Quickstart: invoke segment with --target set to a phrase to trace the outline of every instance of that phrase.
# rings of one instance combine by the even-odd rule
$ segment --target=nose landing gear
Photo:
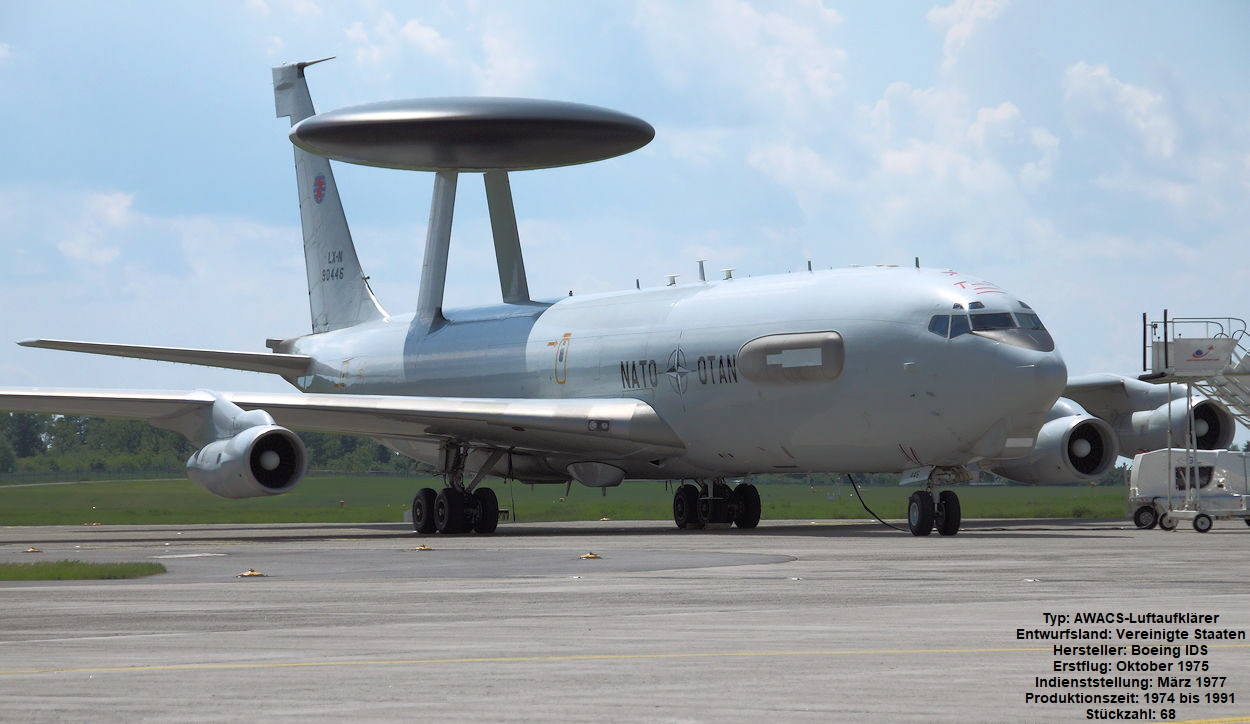
[[[950,490],[942,490],[935,501],[934,492],[939,485],[965,481],[971,478],[970,472],[962,468],[935,468],[930,472],[926,489],[916,491],[908,499],[908,527],[913,536],[928,536],[935,528],[942,536],[953,536],[959,532],[962,518],[961,504],[956,493]]]

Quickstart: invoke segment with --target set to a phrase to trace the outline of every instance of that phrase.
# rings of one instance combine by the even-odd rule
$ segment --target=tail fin
[[[294,147],[294,154],[305,254],[313,332],[325,332],[383,318],[387,315],[374,296],[360,266],[328,159]],[[289,116],[292,126],[315,113],[304,75],[304,68],[327,59],[279,66],[272,69],[277,117]]]

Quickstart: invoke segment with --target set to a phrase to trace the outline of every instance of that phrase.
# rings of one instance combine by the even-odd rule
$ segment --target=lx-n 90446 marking
[[[287,493],[307,469],[307,454],[294,429],[366,435],[443,471],[444,488],[418,490],[411,507],[418,533],[493,532],[499,507],[487,475],[532,483],[578,483],[606,489],[628,480],[677,480],[672,517],[679,528],[757,526],[761,508],[758,488],[729,480],[769,472],[899,472],[921,486],[909,499],[908,525],[915,535],[958,533],[961,517],[958,496],[941,485],[969,480],[974,464],[1024,482],[1055,483],[1096,478],[1112,464],[1119,449],[1139,449],[1188,432],[1185,395],[1110,374],[1072,381],[1038,314],[998,286],[950,271],[909,268],[861,268],[732,279],[535,301],[528,289],[508,173],[600,160],[636,149],[655,134],[645,121],[605,109],[562,102],[495,98],[451,98],[386,102],[315,114],[304,75],[309,62],[273,68],[277,113],[291,120],[312,323],[311,334],[268,340],[269,353],[162,347],[41,339],[23,345],[280,374],[300,393],[249,394],[0,389],[2,409],[137,418],[181,433],[203,446],[186,463],[190,480],[215,494],[236,498]],[[361,269],[330,166],[329,159],[436,174],[416,311],[392,315],[383,310]],[[457,181],[464,173],[483,176],[503,303],[464,310],[442,309]],[[1221,406],[1201,399],[1192,413],[1200,446],[1217,447],[1232,439],[1232,417]]]

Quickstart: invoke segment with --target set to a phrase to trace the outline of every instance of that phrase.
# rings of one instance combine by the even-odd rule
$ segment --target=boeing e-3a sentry
[[[957,494],[938,486],[969,479],[973,464],[1042,484],[1101,475],[1115,458],[1117,429],[1061,396],[1067,382],[1065,366],[1039,316],[1021,300],[992,283],[949,270],[880,267],[715,280],[544,300],[530,299],[508,177],[509,172],[602,160],[646,145],[655,131],[638,118],[596,107],[524,99],[464,98],[387,102],[315,114],[304,76],[312,61],[273,68],[277,114],[291,119],[312,320],[311,334],[268,341],[268,354],[41,339],[21,345],[194,364],[278,374],[301,393],[245,394],[29,389],[0,390],[0,409],[143,419],[204,445],[187,461],[188,478],[216,495],[240,498],[286,493],[298,483],[308,467],[304,446],[290,428],[364,435],[443,471],[445,487],[419,489],[412,503],[413,526],[420,533],[494,532],[499,506],[486,475],[530,483],[577,483],[605,489],[628,480],[678,480],[672,516],[678,528],[756,527],[762,514],[759,492],[749,481],[730,486],[730,479],[771,472],[899,472],[922,486],[909,497],[908,525],[914,535],[958,533],[961,515]],[[436,173],[417,309],[407,314],[387,314],[369,288],[348,229],[329,159]],[[503,304],[453,311],[441,307],[458,177],[480,173],[485,181]],[[1122,377],[1087,384],[1116,406]]]

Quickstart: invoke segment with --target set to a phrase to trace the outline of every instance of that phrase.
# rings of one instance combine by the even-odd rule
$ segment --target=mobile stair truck
[[[1196,437],[1202,434],[1191,413],[1183,440],[1172,440],[1169,426],[1169,447],[1135,455],[1129,485],[1128,502],[1136,527],[1174,530],[1180,520],[1190,521],[1197,532],[1209,532],[1215,519],[1240,518],[1250,526],[1250,452],[1197,449]],[[1225,404],[1242,426],[1250,426],[1250,355],[1242,344],[1247,337],[1246,321],[1235,318],[1213,319],[1169,319],[1165,310],[1162,322],[1148,322],[1143,314],[1143,342],[1152,354],[1152,371],[1140,378],[1159,384],[1185,383],[1190,396],[1194,389]],[[1181,330],[1198,334],[1186,338]]]

